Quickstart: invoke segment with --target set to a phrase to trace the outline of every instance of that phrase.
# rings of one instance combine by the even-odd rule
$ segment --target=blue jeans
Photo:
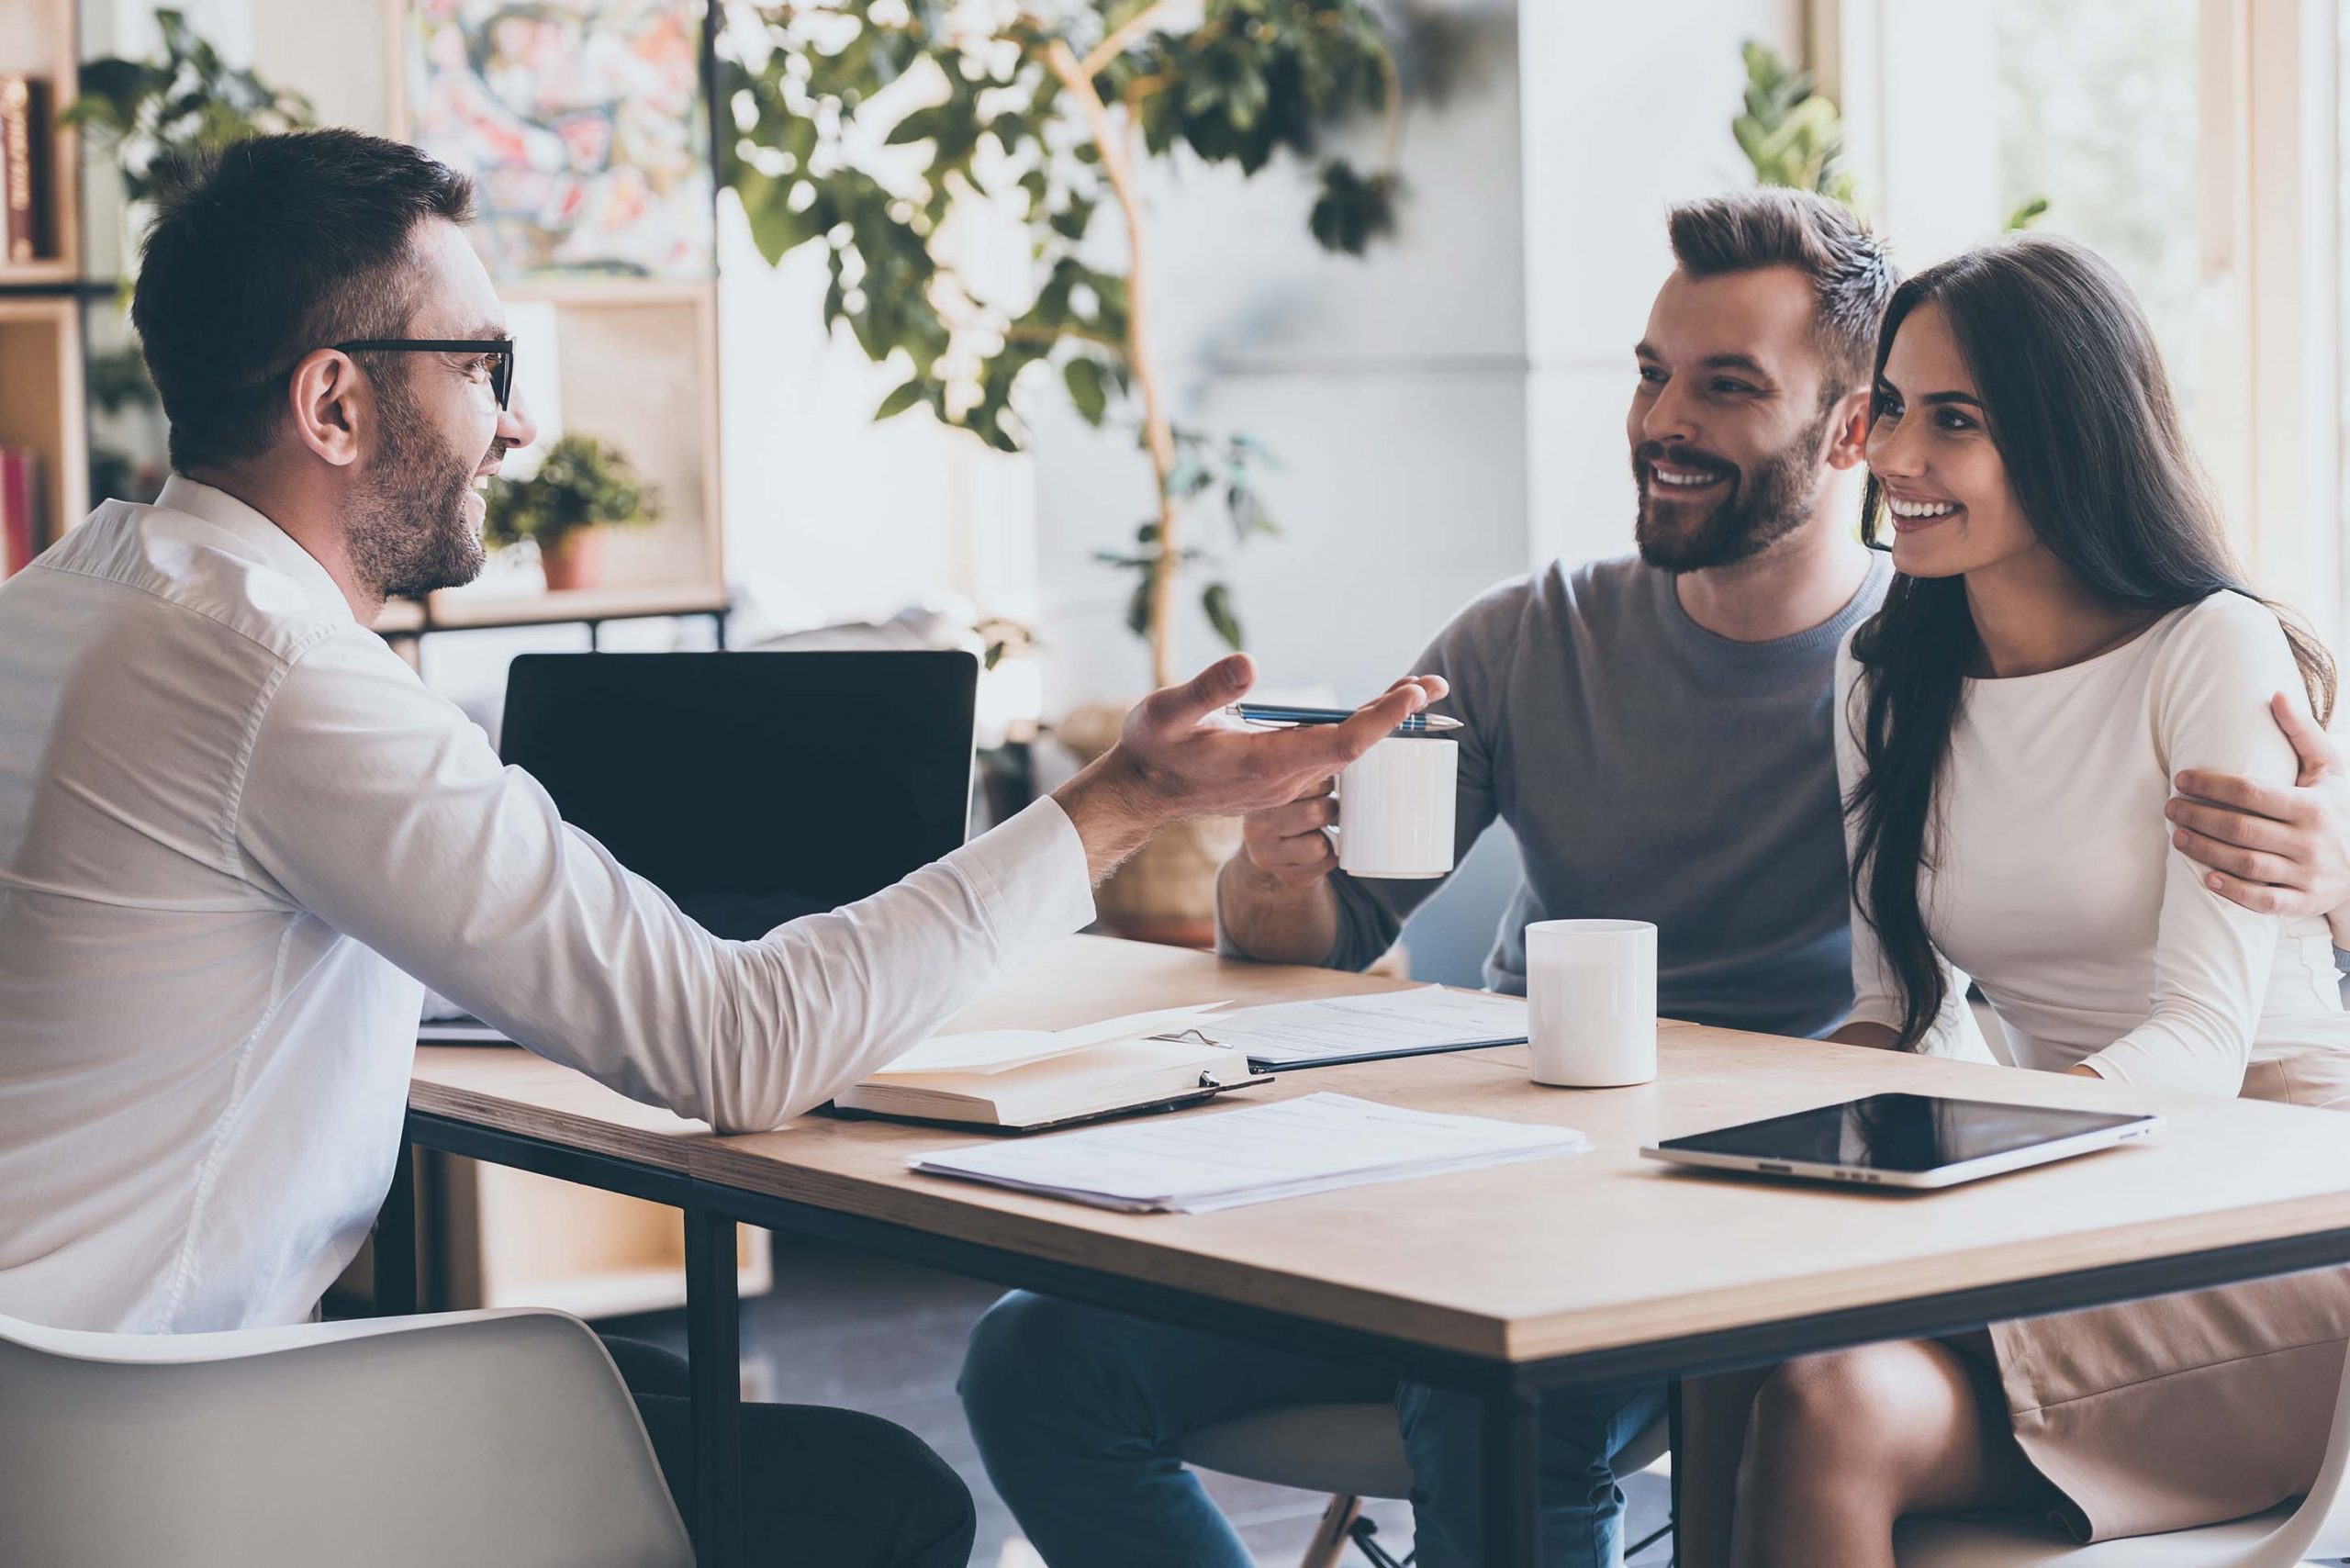
[[[989,1476],[1033,1545],[1056,1568],[1249,1568],[1249,1554],[1176,1451],[1185,1432],[1262,1408],[1293,1404],[1394,1401],[1413,1475],[1416,1545],[1421,1568],[1482,1568],[1481,1402],[1474,1396],[1018,1291],[997,1301],[974,1327],[958,1389]],[[1623,1497],[1608,1462],[1665,1408],[1660,1384],[1583,1391],[1545,1403],[1541,1449],[1543,1562],[1550,1568],[1613,1568],[1620,1560]]]

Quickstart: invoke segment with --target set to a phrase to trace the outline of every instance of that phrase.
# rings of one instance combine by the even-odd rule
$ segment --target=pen
[[[1338,723],[1353,718],[1354,712],[1347,710],[1248,703],[1239,703],[1227,710],[1248,723],[1296,725]],[[1405,719],[1393,732],[1400,734],[1418,734],[1460,728],[1462,722],[1455,718],[1421,712]]]

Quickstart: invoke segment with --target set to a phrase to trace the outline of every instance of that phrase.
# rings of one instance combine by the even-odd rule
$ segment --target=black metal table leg
[[[403,1134],[391,1183],[374,1227],[373,1295],[376,1316],[408,1316],[419,1309],[417,1209],[415,1172],[418,1151]]]
[[[696,1491],[695,1504],[698,1560],[702,1568],[737,1568],[744,1562],[739,1440],[740,1366],[736,1224],[732,1219],[695,1205],[685,1208],[688,1349]]]
[[[1487,1562],[1518,1568],[1539,1568],[1539,1397],[1505,1385],[1487,1393],[1483,1450],[1484,1535]]]

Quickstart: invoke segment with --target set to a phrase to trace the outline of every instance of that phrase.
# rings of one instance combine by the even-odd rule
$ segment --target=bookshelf
[[[604,582],[597,588],[519,594],[486,584],[433,594],[427,605],[389,605],[376,628],[389,636],[412,637],[432,630],[577,622],[594,622],[664,612],[641,607],[675,604],[683,614],[722,613],[727,599],[723,553],[717,286],[713,270],[695,277],[648,277],[550,271],[498,279],[499,295],[511,306],[553,308],[562,430],[599,437],[621,450],[662,495],[663,520],[649,528],[609,531],[603,541]],[[420,142],[465,166],[454,151],[434,148],[417,129],[421,63],[408,0],[380,0],[386,69],[386,134]],[[715,199],[707,213],[710,254],[715,255]],[[708,17],[700,5],[680,2],[699,28]]]
[[[47,252],[29,262],[11,262],[0,252],[0,445],[28,448],[37,454],[34,528],[36,546],[50,541],[88,510],[86,428],[81,306],[78,298],[80,220],[77,138],[51,124],[38,136],[35,191]],[[0,0],[0,75],[39,78],[47,89],[38,112],[47,121],[69,100],[77,78],[77,13],[73,0]]]
[[[375,629],[411,654],[417,638],[432,632],[584,622],[593,641],[599,622],[660,615],[716,616],[722,644],[727,607],[721,485],[719,335],[716,275],[661,278],[539,272],[498,278],[498,291],[515,317],[524,386],[532,374],[520,318],[550,313],[561,428],[615,444],[661,493],[662,520],[650,527],[610,531],[603,541],[604,580],[598,588],[518,593],[487,582],[387,605]],[[442,1169],[442,1202],[452,1256],[442,1261],[448,1305],[543,1305],[594,1317],[682,1305],[684,1227],[677,1211],[503,1167],[449,1158]],[[464,169],[464,159],[417,134],[418,84],[409,75],[424,56],[414,45],[408,0],[381,0],[386,134],[418,141]],[[745,1296],[766,1293],[771,1282],[770,1241],[765,1230],[742,1229],[737,1291]],[[714,247],[715,205],[708,215]]]
[[[622,449],[662,496],[663,520],[648,528],[610,531],[604,543],[606,582],[598,588],[520,594],[485,584],[438,592],[426,600],[388,603],[375,629],[389,638],[405,639],[441,630],[722,613],[726,608],[718,407],[718,337],[715,282],[553,278],[502,284],[499,294],[510,305],[553,307],[563,427],[603,438]]]
[[[71,293],[0,294],[0,445],[29,447],[40,454],[36,498],[38,539],[47,543],[89,510],[80,302]]]
[[[49,91],[44,111],[50,119],[71,99],[78,75],[78,9],[75,0],[0,0],[0,76],[18,74],[43,79]],[[38,188],[45,207],[48,253],[29,263],[12,263],[0,255],[0,286],[71,286],[80,276],[79,155],[75,135],[51,125],[42,138],[43,163]]]

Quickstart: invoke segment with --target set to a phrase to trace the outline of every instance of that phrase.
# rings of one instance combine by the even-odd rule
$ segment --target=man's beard
[[[353,572],[359,581],[386,597],[417,595],[473,581],[485,564],[481,536],[470,521],[464,499],[487,454],[469,458],[453,450],[433,428],[406,387],[388,376],[377,379],[384,426],[381,440],[348,519],[346,536]]]
[[[1646,442],[1634,451],[1633,464],[1639,497],[1635,539],[1645,562],[1676,574],[1726,566],[1753,558],[1803,525],[1812,516],[1822,443],[1833,412],[1832,404],[1796,440],[1762,459],[1748,476],[1702,451]],[[1648,468],[1654,462],[1730,475],[1730,493],[1693,526],[1679,527],[1663,515]]]

